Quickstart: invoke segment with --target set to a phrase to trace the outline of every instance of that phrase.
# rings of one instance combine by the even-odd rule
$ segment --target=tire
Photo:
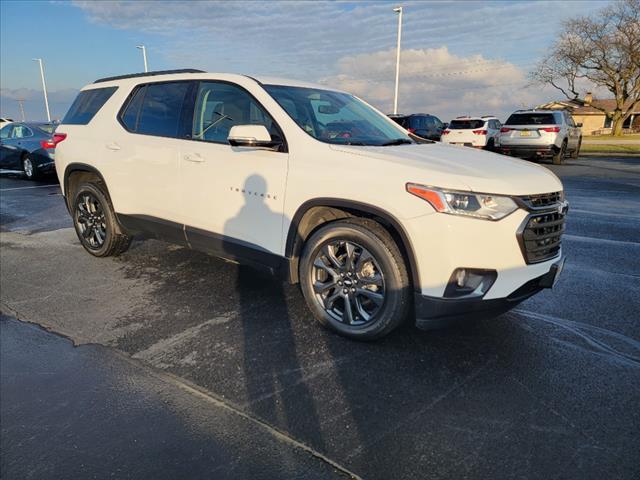
[[[118,223],[110,201],[100,184],[95,182],[80,183],[74,194],[71,209],[74,226],[81,244],[89,253],[97,257],[116,256],[126,251],[131,243],[131,237],[124,232]]]
[[[566,138],[563,142],[561,147],[559,151],[553,154],[552,159],[552,163],[555,165],[561,165],[564,161],[567,149],[567,142]]]
[[[346,337],[358,340],[372,340],[385,336],[400,325],[406,318],[411,307],[411,290],[406,263],[398,247],[388,232],[378,222],[361,218],[349,218],[332,222],[322,227],[307,240],[304,246],[299,268],[301,288],[308,306],[320,324]]]
[[[28,155],[23,155],[21,162],[23,171],[25,176],[27,180],[34,181],[39,179],[40,175],[32,160]]]
[[[581,148],[582,137],[580,137],[579,141],[575,150],[571,152],[570,158],[575,159],[576,159],[579,157],[579,153]]]
[[[494,139],[489,139],[488,143],[487,144],[484,148],[485,150],[493,152],[496,151]]]

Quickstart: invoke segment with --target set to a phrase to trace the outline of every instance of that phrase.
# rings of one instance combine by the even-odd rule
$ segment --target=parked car
[[[561,164],[567,155],[577,159],[580,150],[582,141],[581,124],[576,124],[569,112],[561,110],[519,110],[511,115],[501,129],[499,140],[502,153],[528,159],[543,158],[551,158],[554,164]]]
[[[566,208],[561,181],[549,170],[484,151],[454,148],[435,142],[414,142],[404,129],[363,101],[347,93],[300,82],[189,70],[160,72],[102,79],[83,88],[57,130],[61,136],[56,155],[57,171],[78,238],[87,252],[100,258],[125,252],[134,234],[150,235],[270,271],[300,285],[309,309],[321,324],[354,339],[374,339],[389,333],[414,311],[419,328],[433,328],[461,316],[499,314],[555,282],[563,265],[561,244]]]
[[[14,121],[11,118],[1,117],[0,117],[0,127],[4,125],[6,123],[10,123]]]
[[[0,169],[22,170],[28,180],[35,180],[46,174],[53,172],[55,168],[54,157],[55,147],[59,136],[44,130],[50,124],[12,122],[5,124],[0,130]]]
[[[483,116],[481,117],[458,117],[450,122],[449,126],[442,132],[442,142],[444,143],[494,150],[498,144],[501,124],[497,118],[493,116]]]
[[[422,138],[436,141],[440,140],[444,128],[444,124],[435,116],[429,114],[417,113],[419,114],[401,115],[391,114],[389,117],[408,131],[413,134]]]

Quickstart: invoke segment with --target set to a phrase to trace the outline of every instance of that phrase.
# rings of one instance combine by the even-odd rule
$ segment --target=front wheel
[[[103,257],[120,254],[127,250],[131,241],[131,237],[122,231],[118,223],[108,198],[98,183],[89,182],[81,184],[75,193],[72,206],[73,222],[78,237],[83,247],[91,254],[98,257]]]
[[[301,287],[307,304],[318,321],[324,326],[352,339],[370,340],[382,337],[400,325],[407,315],[411,304],[411,291],[405,261],[396,244],[387,231],[378,223],[367,219],[353,218],[332,222],[321,228],[309,238],[305,245],[300,263]]]

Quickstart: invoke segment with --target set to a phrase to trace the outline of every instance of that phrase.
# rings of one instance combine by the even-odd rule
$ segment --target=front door
[[[211,251],[226,258],[248,261],[272,267],[283,252],[282,226],[288,159],[288,155],[282,147],[279,151],[261,148],[230,147],[227,138],[232,125],[263,124],[274,138],[283,136],[280,129],[261,105],[245,90],[237,85],[226,82],[204,81],[199,83],[193,110],[193,126],[190,140],[184,141],[180,160],[183,217],[189,242],[195,248]]]

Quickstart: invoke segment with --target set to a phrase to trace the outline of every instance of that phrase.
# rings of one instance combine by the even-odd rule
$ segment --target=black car
[[[443,122],[438,118],[429,114],[418,113],[416,114],[405,115],[395,114],[389,115],[390,118],[414,135],[431,140],[439,141],[445,126]]]
[[[28,180],[34,180],[47,173],[53,173],[55,169],[54,158],[55,145],[61,140],[61,135],[54,135],[55,124],[42,123],[26,123],[15,122],[4,124],[0,130],[0,168],[12,170],[22,170]]]

